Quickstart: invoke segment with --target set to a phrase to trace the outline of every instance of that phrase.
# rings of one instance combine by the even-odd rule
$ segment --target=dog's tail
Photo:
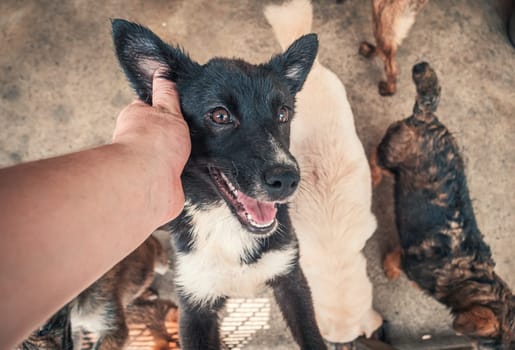
[[[431,119],[438,106],[441,90],[436,73],[427,62],[421,62],[413,66],[412,73],[413,80],[416,86],[417,94],[416,100],[413,113],[415,117],[424,120]]]
[[[283,50],[285,50],[297,39],[303,35],[311,33],[313,12],[312,5],[310,0],[291,0],[279,5],[269,5],[265,7],[264,12],[266,18],[273,29],[276,37]]]

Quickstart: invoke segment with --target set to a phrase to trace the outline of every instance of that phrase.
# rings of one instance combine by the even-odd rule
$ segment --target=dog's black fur
[[[150,104],[152,100],[152,76],[159,66],[166,69],[163,77],[176,83],[180,98],[182,112],[190,129],[192,144],[191,156],[183,172],[182,181],[186,199],[185,209],[179,217],[166,226],[172,231],[179,264],[182,258],[203,253],[198,241],[210,239],[211,231],[196,233],[193,216],[198,212],[208,212],[221,203],[231,209],[233,220],[238,220],[238,229],[224,233],[228,239],[242,234],[243,240],[252,239],[253,250],[242,249],[235,267],[243,270],[256,267],[270,254],[280,254],[286,247],[294,252],[290,267],[284,265],[284,271],[266,278],[265,283],[273,288],[275,296],[295,339],[302,349],[326,349],[314,318],[309,289],[298,264],[298,245],[289,219],[286,201],[295,190],[299,181],[299,167],[289,152],[289,119],[293,114],[295,94],[300,90],[316,56],[318,45],[317,36],[312,34],[300,38],[284,53],[273,57],[267,64],[253,65],[238,59],[215,58],[203,65],[194,62],[181,49],[167,45],[147,28],[122,20],[113,20],[113,38],[120,63],[133,87],[141,99]],[[178,291],[181,311],[180,324],[181,349],[220,349],[217,312],[231,295],[221,293],[208,302],[200,295],[196,300],[194,287],[178,284]],[[235,193],[244,194],[257,204],[259,213],[266,217],[259,223],[248,218],[249,210]],[[218,277],[215,270],[204,278],[214,280]]]

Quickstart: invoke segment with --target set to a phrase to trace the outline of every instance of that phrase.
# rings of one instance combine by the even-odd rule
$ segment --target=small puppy
[[[181,348],[187,350],[220,349],[218,312],[223,306],[227,298],[251,296],[266,286],[272,287],[278,304],[297,343],[305,350],[325,349],[324,343],[315,321],[309,288],[298,264],[298,244],[291,226],[286,203],[295,191],[300,179],[297,162],[289,152],[290,122],[293,117],[295,95],[301,88],[317,53],[318,41],[316,35],[312,34],[301,37],[282,54],[273,57],[267,64],[253,65],[239,59],[213,58],[203,66],[193,61],[181,50],[166,44],[147,28],[122,20],[113,20],[113,37],[119,62],[142,101],[152,102],[152,76],[160,66],[168,71],[162,77],[175,82],[180,96],[182,112],[191,132],[192,152],[181,178],[186,199],[184,211],[166,227],[171,231],[176,252],[175,279],[181,316],[179,329]]]
[[[298,161],[301,171],[301,183],[290,209],[292,221],[300,243],[300,263],[311,288],[317,321],[324,338],[331,343],[342,343],[349,342],[362,335],[370,336],[382,323],[382,318],[372,307],[372,286],[366,273],[366,260],[362,252],[363,246],[376,229],[376,220],[371,211],[372,192],[369,165],[362,145],[356,133],[353,116],[343,85],[336,75],[316,60],[302,90],[297,96],[297,110],[295,119],[292,123],[291,150]],[[269,5],[264,11],[283,50],[296,38],[311,31],[312,19],[312,6],[309,0],[294,0],[280,5]]]
[[[125,315],[126,307],[142,294],[151,284],[154,276],[154,272],[163,273],[168,269],[168,257],[167,252],[155,237],[150,236],[146,241],[98,280],[80,294],[69,304],[72,330],[75,336],[79,335],[81,330],[91,332],[98,336],[94,349],[108,350],[113,349],[122,349],[128,339],[128,330]]]
[[[440,87],[434,70],[423,61],[413,67],[413,78],[417,91],[413,115],[390,126],[371,161],[374,183],[378,185],[384,172],[391,173],[395,178],[395,199],[396,221],[401,247],[389,255],[385,261],[385,269],[388,276],[392,278],[399,276],[399,267],[423,290],[448,307],[454,316],[454,330],[469,336],[492,339],[506,349],[511,349],[509,345],[515,330],[515,304],[510,288],[494,271],[495,264],[490,250],[477,226],[467,186],[463,161],[454,138],[434,114],[439,101]]]
[[[384,63],[386,76],[386,81],[379,82],[379,93],[383,96],[388,96],[393,95],[396,91],[396,85],[398,70],[395,61],[395,55],[398,47],[407,35],[415,20],[416,16],[429,0],[372,0],[372,6],[374,29],[374,33],[376,46],[366,42],[360,43],[359,53],[366,58],[371,58],[378,55]]]

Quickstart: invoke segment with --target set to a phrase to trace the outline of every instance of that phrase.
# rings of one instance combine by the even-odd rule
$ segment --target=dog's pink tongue
[[[261,202],[254,199],[238,191],[238,200],[244,207],[246,212],[251,216],[253,221],[258,224],[263,225],[272,223],[275,218],[277,210],[273,202]]]

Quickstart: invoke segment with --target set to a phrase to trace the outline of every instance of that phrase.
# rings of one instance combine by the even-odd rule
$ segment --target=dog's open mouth
[[[251,232],[261,234],[268,234],[274,231],[277,225],[276,220],[276,216],[277,210],[275,202],[260,201],[248,196],[236,188],[220,170],[214,167],[209,167],[209,172],[222,197],[232,206],[233,211],[241,223]]]

